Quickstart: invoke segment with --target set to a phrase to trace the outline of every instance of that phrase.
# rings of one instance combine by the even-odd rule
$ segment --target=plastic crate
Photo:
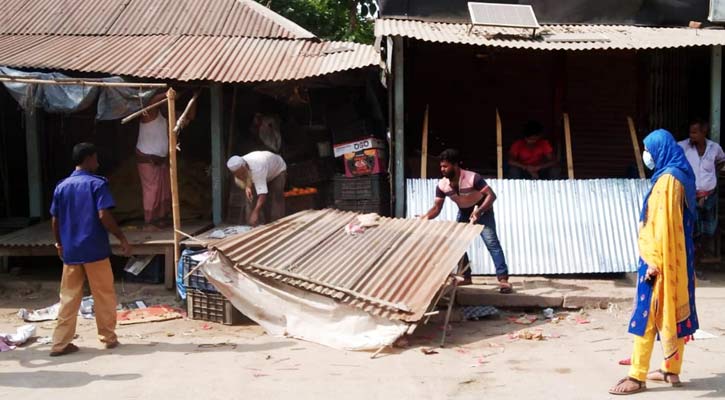
[[[183,283],[186,288],[191,289],[195,289],[208,292],[218,293],[218,291],[214,285],[210,282],[207,279],[201,270],[197,269],[188,276],[186,276],[192,269],[198,265],[198,261],[193,260],[191,256],[206,252],[206,250],[195,252],[182,254],[181,259],[183,270],[183,274],[184,278]]]
[[[189,317],[194,320],[200,320],[221,323],[227,325],[235,325],[241,323],[245,317],[224,296],[218,293],[206,292],[192,289],[187,292],[187,312]]]
[[[367,213],[376,213],[383,216],[388,216],[390,212],[390,204],[388,200],[382,201],[356,200],[337,200],[334,204],[334,208],[345,211],[351,211],[364,214]]]
[[[364,200],[377,201],[389,199],[389,183],[388,174],[382,175],[371,175],[359,177],[355,177],[335,176],[334,181],[334,196],[335,200]]]

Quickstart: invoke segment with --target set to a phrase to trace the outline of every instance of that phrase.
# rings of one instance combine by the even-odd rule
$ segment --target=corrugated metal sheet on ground
[[[299,39],[315,38],[314,34],[254,1],[250,0],[54,0],[0,0],[0,6],[4,12],[0,20],[0,33],[6,34],[41,35],[49,34],[60,35],[191,35],[236,36],[264,38]]]
[[[375,36],[399,36],[432,42],[465,44],[498,47],[543,50],[588,50],[623,49],[628,50],[672,48],[694,46],[725,45],[725,30],[715,29],[667,28],[623,25],[545,25],[537,32],[544,36],[570,37],[571,41],[560,42],[547,41],[541,37],[531,38],[531,30],[509,28],[476,26],[469,32],[471,25],[391,19],[377,19],[375,26]],[[582,38],[606,38],[607,40],[586,41]]]
[[[643,199],[650,187],[649,181],[632,179],[569,180],[551,181],[487,179],[497,196],[494,208],[498,234],[507,260],[510,274],[521,275],[636,272],[638,256],[637,233],[639,214]],[[407,214],[409,218],[427,212],[433,204],[437,179],[408,179],[406,193]],[[491,258],[480,236],[469,249],[473,273],[493,275],[495,271]],[[452,201],[447,199],[439,219],[455,222],[458,209]]]
[[[380,218],[380,225],[355,236],[347,235],[344,228],[359,214],[328,209],[303,211],[273,223],[221,241],[212,246],[243,270],[262,277],[273,278],[294,286],[333,297],[376,315],[415,323],[420,320],[436,294],[473,239],[480,234],[481,226],[436,221]]]
[[[379,65],[379,56],[372,46],[341,42],[321,42],[305,40],[285,40],[232,37],[190,36],[68,36],[0,35],[0,65],[19,68],[34,68],[55,69],[137,76],[142,78],[173,79],[184,81],[203,80],[222,82],[253,82],[295,80],[355,69]]]

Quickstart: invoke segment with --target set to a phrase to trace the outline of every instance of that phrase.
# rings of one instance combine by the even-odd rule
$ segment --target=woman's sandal
[[[609,390],[609,393],[615,395],[629,395],[642,392],[642,391],[646,390],[646,383],[635,379],[630,377],[625,377],[619,381],[614,387]],[[632,390],[624,391],[617,391],[616,389],[626,382],[636,383],[638,387]]]
[[[674,387],[682,387],[682,381],[673,382],[671,378],[675,377],[679,378],[678,374],[667,372],[661,369],[649,372],[646,378],[651,381],[669,383]],[[653,378],[653,374],[661,374]],[[661,380],[660,378],[661,375]]]

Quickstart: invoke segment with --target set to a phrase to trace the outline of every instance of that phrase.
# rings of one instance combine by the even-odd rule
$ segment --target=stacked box
[[[244,317],[224,296],[218,293],[208,292],[192,289],[187,290],[187,308],[188,316],[194,320],[201,320],[220,323],[227,325],[236,325],[243,321]]]

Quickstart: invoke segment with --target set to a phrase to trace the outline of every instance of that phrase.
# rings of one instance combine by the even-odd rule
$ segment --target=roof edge
[[[319,39],[316,35],[290,20],[259,3],[253,0],[236,0],[241,4],[245,5],[255,12],[274,22],[293,33],[297,39]]]

